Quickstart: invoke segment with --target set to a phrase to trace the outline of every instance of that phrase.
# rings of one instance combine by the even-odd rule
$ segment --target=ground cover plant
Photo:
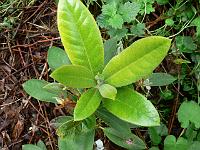
[[[185,1],[159,0],[155,1],[143,0],[88,0],[82,1],[92,14],[96,20],[100,33],[102,37],[100,44],[104,55],[100,52],[95,58],[103,58],[103,63],[93,62],[91,66],[85,61],[81,61],[85,56],[79,45],[83,39],[73,42],[79,36],[67,30],[64,34],[58,34],[56,27],[56,12],[59,8],[54,0],[44,1],[10,1],[6,0],[1,2],[0,19],[1,40],[0,45],[0,109],[0,149],[21,149],[22,145],[24,149],[66,149],[67,145],[72,149],[80,149],[80,145],[89,147],[82,149],[103,149],[159,149],[174,150],[185,149],[198,150],[200,146],[199,139],[199,93],[200,89],[199,44],[199,1],[189,0]],[[121,78],[117,78],[111,81],[106,79],[103,73],[109,65],[120,64],[117,57],[127,54],[131,59],[131,48],[136,44],[145,41],[162,38],[167,39],[172,39],[170,49],[164,60],[149,71],[139,74],[139,71],[120,74]],[[160,125],[146,124],[148,119],[155,123],[149,116],[145,123],[135,118],[130,118],[115,109],[126,103],[130,104],[132,101],[126,100],[121,104],[123,98],[129,95],[127,99],[133,99],[133,93],[143,99],[142,102],[148,102],[155,114],[159,115]],[[84,99],[88,100],[88,95],[92,99],[89,92],[95,90],[101,98],[97,109],[89,110],[82,106],[81,111],[75,111],[78,107],[79,101]],[[73,65],[80,68],[70,73],[75,74],[79,71],[78,78],[70,82],[56,78],[63,69],[69,73]],[[98,49],[92,41],[96,36],[89,33],[95,28],[82,28],[81,32],[92,38],[85,46],[91,47]],[[80,83],[79,78],[83,75],[91,76],[91,72],[95,72],[88,87],[88,80],[81,79],[81,87],[77,87]],[[36,99],[30,100],[21,86],[25,81],[29,88],[27,92]],[[67,29],[78,26],[84,21],[80,19],[79,24],[70,26],[68,22],[63,21],[69,26]],[[126,78],[132,73],[136,74],[139,78]],[[71,48],[80,50],[76,54],[70,52]],[[109,69],[124,68],[119,65],[115,65]],[[60,36],[67,54],[62,48]],[[127,83],[125,87],[120,87],[123,82]],[[69,40],[69,34],[76,37]],[[63,35],[68,43],[64,45]],[[84,24],[88,26],[88,18]],[[124,64],[130,63],[128,58]],[[91,71],[93,67],[99,71]],[[131,81],[121,80],[125,78]],[[75,60],[77,55],[80,59]],[[138,61],[137,65],[143,64]],[[87,74],[83,73],[86,68]],[[54,79],[50,78],[49,73]]]

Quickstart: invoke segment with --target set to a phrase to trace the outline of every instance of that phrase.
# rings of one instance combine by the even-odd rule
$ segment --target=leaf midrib
[[[74,13],[73,14],[70,10],[69,12],[72,16],[73,22],[76,22],[73,24],[75,24],[77,31],[78,29],[78,34],[81,40],[81,42],[83,45],[83,49],[85,53],[87,61],[89,65],[90,69],[91,70],[93,75],[94,75],[94,71],[92,67],[90,60],[89,62],[89,58],[86,48],[85,43],[83,41],[83,37],[81,36],[79,28],[77,28],[78,24],[77,25],[78,22],[74,16]],[[66,5],[68,9],[69,11],[70,9],[68,5]],[[72,5],[72,7],[73,13],[74,11],[74,9]],[[85,19],[87,19],[88,16],[87,15]],[[78,2],[75,2],[75,6],[76,4]],[[63,10],[62,12],[64,12]],[[61,20],[63,20],[62,18]]]
[[[95,84],[95,80],[87,77],[78,77],[78,78],[72,75],[67,75],[66,77],[78,79],[81,79],[93,81]]]
[[[89,105],[89,103],[90,103],[91,99],[93,99],[94,96],[96,95],[97,92],[97,89],[96,88],[93,94],[86,105],[85,108],[87,108],[88,105]],[[84,108],[83,110],[85,110]],[[83,111],[84,112],[84,111]],[[84,114],[84,113],[83,114]]]
[[[120,69],[116,72],[110,76],[106,79],[104,80],[106,81],[113,77],[114,76],[115,76],[120,72],[124,70],[130,66],[144,57],[148,55],[156,50],[166,44],[163,44],[159,46],[152,51],[149,52],[142,56],[143,57],[138,58],[128,65],[121,69]]]

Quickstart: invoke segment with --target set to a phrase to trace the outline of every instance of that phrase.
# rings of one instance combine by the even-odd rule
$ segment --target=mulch
[[[36,1],[34,5],[21,8],[17,21],[13,27],[0,29],[1,33],[0,34],[0,150],[19,150],[24,143],[35,143],[40,139],[44,141],[50,149],[56,149],[57,146],[56,141],[56,135],[54,130],[50,126],[50,120],[61,114],[62,110],[57,110],[54,105],[47,103],[43,103],[33,99],[26,94],[21,85],[27,80],[33,78],[49,80],[48,74],[49,72],[46,57],[48,48],[53,45],[56,46],[62,46],[57,28],[56,19],[56,11],[57,7],[54,0],[46,0],[44,1]],[[0,20],[1,23],[4,20]]]

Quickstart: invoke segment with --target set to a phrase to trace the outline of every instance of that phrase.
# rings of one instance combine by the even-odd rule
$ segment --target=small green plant
[[[70,144],[71,150],[80,149],[91,150],[93,146],[95,128],[98,127],[103,130],[106,136],[115,143],[127,149],[145,149],[145,143],[131,132],[130,128],[134,126],[158,126],[160,123],[159,115],[157,111],[150,101],[146,97],[130,88],[130,84],[135,82],[150,75],[154,69],[158,66],[166,55],[171,44],[171,40],[167,38],[159,36],[153,36],[141,39],[135,42],[116,56],[111,59],[107,64],[105,59],[103,44],[100,32],[94,19],[88,10],[80,0],[60,0],[58,6],[58,28],[66,53],[60,49],[54,47],[49,50],[48,55],[48,63],[53,72],[50,75],[56,82],[51,83],[41,80],[32,79],[23,84],[24,90],[33,97],[39,100],[61,104],[67,100],[76,103],[69,116],[61,116],[52,121],[53,126],[57,129],[57,134],[60,136],[58,144],[60,149],[63,149]],[[97,117],[104,121],[109,127],[101,127],[101,123],[95,120]]]

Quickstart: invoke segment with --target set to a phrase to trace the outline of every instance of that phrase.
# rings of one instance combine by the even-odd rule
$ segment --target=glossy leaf
[[[125,86],[134,82],[148,75],[159,65],[166,55],[172,41],[167,38],[162,37],[158,36],[152,36],[150,37],[144,38],[137,41],[123,51],[118,55],[112,58],[110,62],[108,63],[104,69],[102,74],[103,74],[105,78],[105,82],[116,87],[118,87]]]
[[[129,150],[142,150],[146,148],[145,144],[144,143],[140,138],[133,134],[132,133],[128,134],[124,134],[123,132],[119,132],[116,130],[112,128],[106,128],[103,130],[105,134],[111,141],[120,146]]]
[[[42,87],[46,86],[45,85],[49,84],[49,83],[43,80],[32,79],[27,81],[26,81],[23,85],[24,90],[31,96],[35,98],[36,99],[43,101],[55,103],[57,103],[57,101],[55,97],[57,97],[60,95],[53,93],[52,93]]]
[[[88,88],[92,87],[96,85],[93,75],[90,70],[85,67],[76,65],[65,65],[55,70],[51,75],[51,77],[60,83],[61,83],[68,87],[79,88]]]
[[[144,82],[145,86],[164,86],[168,85],[172,83],[176,80],[176,78],[169,74],[165,73],[154,73],[150,75],[147,80],[149,81],[145,83]]]
[[[91,130],[89,129],[95,129],[96,125],[96,119],[95,115],[91,115],[91,116],[83,120],[83,127],[84,125],[83,129],[84,131],[84,127],[87,131],[87,129]]]
[[[135,91],[132,90],[128,88],[119,88],[118,91],[115,101],[107,99],[103,100],[103,105],[104,103],[105,108],[115,115],[121,119],[134,124],[144,126],[158,126],[160,122],[159,116],[157,111],[150,101],[148,100],[143,96]]]
[[[52,71],[53,70],[54,70],[62,66],[63,65],[71,64],[71,63],[65,51],[60,48],[56,47],[52,47],[48,49],[48,54],[47,58],[48,64]]]
[[[75,121],[82,120],[92,115],[96,110],[99,106],[102,98],[98,90],[93,88],[94,89],[90,89],[81,95],[80,99],[78,100],[76,106],[74,110],[74,119]]]
[[[122,120],[117,117],[104,108],[101,108],[97,110],[95,114],[108,125],[114,129],[120,132],[125,133],[131,133],[130,126],[130,124],[129,123]]]
[[[115,100],[116,95],[117,93],[117,89],[114,87],[108,84],[103,84],[98,88],[100,93],[102,97],[107,98],[114,100]]]
[[[90,69],[93,74],[96,75],[97,73],[102,71],[104,64],[104,57],[103,44],[100,32],[98,28],[92,15],[80,0],[60,0],[58,6],[58,14],[57,12],[58,18],[58,27],[62,42],[69,57],[73,65],[81,65],[86,67]]]

